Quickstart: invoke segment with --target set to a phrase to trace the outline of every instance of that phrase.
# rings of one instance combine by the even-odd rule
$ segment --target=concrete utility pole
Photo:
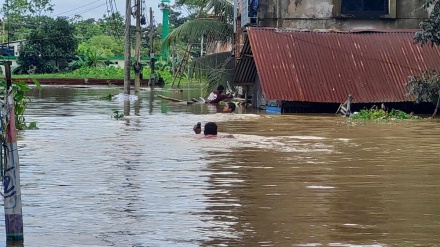
[[[2,42],[4,45],[5,41],[5,22],[3,18],[2,20]]]
[[[150,86],[154,86],[155,84],[155,63],[154,44],[154,32],[153,13],[151,6],[150,8],[150,63],[151,71],[149,83]]]
[[[140,16],[141,2],[140,0],[136,0],[136,34],[135,55],[136,59],[135,72],[135,91],[136,93],[140,91],[140,80],[141,82],[140,76],[142,71],[139,69],[141,68],[140,59],[141,38]]]
[[[162,0],[160,4],[159,5],[160,11],[161,9],[163,14],[162,23],[162,32],[161,39],[162,41],[166,38],[169,33],[169,24],[170,4],[170,0]],[[163,47],[162,46],[161,53],[162,58],[167,59],[168,61],[170,53],[168,49]]]
[[[125,54],[124,63],[124,94],[130,95],[130,67],[131,69],[130,58],[131,57],[130,50],[131,46],[130,41],[130,36],[131,16],[131,0],[126,0],[125,29],[125,51],[124,56]]]
[[[6,138],[4,147],[5,153],[5,160],[3,176],[4,194],[4,199],[5,221],[7,241],[20,241],[24,240],[23,229],[22,204],[21,199],[20,176],[20,170],[16,136],[15,114],[14,109],[14,102],[12,93],[11,70],[11,61],[5,61],[5,71],[7,90],[5,97],[5,101],[6,115],[4,116],[6,119]]]

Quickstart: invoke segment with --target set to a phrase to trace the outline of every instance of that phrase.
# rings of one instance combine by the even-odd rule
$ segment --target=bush
[[[378,109],[377,107],[373,107],[369,109],[364,109],[352,115],[351,118],[357,120],[386,120],[407,119],[418,119],[421,117],[415,116],[412,113],[408,114],[400,110],[397,110],[393,109],[389,112],[383,109]]]

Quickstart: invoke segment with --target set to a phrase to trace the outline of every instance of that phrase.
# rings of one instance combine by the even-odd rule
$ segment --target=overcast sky
[[[112,5],[108,4],[111,2],[116,4],[116,9],[113,4],[113,10],[119,12],[123,16],[125,16],[125,8],[126,0],[51,0],[51,2],[54,6],[54,12],[48,15],[52,17],[62,16],[73,17],[76,15],[81,15],[84,19],[93,18],[97,19],[102,18],[103,15],[109,13],[106,11],[111,10]],[[141,0],[141,2],[144,2],[146,6],[142,6],[145,11],[145,17],[147,18],[147,22],[149,22],[149,8],[152,7],[154,18],[156,24],[162,23],[162,13],[158,6],[162,0]],[[0,0],[0,8],[4,4],[6,0]],[[131,5],[133,6],[136,0],[131,0]],[[171,4],[174,4],[175,0],[171,0]],[[131,20],[134,22],[134,19]]]
[[[107,14],[107,10],[110,9],[110,5],[107,4],[107,2],[116,2],[116,8],[124,17],[125,13],[125,8],[126,0],[61,0],[51,0],[52,4],[54,4],[54,11],[51,16],[55,17],[58,16],[67,16],[72,17],[77,14],[85,18],[83,19],[93,18],[97,19],[102,17],[105,14]],[[162,23],[162,14],[158,7],[160,0],[144,0],[146,5],[145,7],[147,20],[149,20],[149,8],[152,7],[155,19],[155,23]],[[136,0],[131,0],[132,6],[133,6]]]

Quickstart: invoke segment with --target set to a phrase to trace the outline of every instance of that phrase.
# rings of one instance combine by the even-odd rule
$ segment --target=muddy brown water
[[[31,92],[32,102],[26,114],[27,121],[36,121],[39,129],[22,131],[18,139],[20,159],[24,226],[24,246],[260,246],[440,246],[440,179],[439,150],[440,120],[405,121],[389,124],[366,123],[353,126],[332,115],[272,115],[239,108],[237,114],[221,114],[215,107],[204,105],[189,105],[164,101],[154,96],[158,94],[188,99],[197,95],[197,90],[180,93],[144,90],[140,94],[140,99],[127,105],[118,100],[106,101],[98,98],[106,95],[122,92],[121,88],[80,88],[46,87],[41,91]],[[192,126],[197,122],[216,121],[221,134],[233,134],[236,139],[205,139],[192,133]],[[114,111],[124,112],[124,106],[129,115],[123,121],[112,118]],[[5,247],[5,231],[0,234],[1,245]],[[4,219],[0,219],[1,226],[4,230]]]

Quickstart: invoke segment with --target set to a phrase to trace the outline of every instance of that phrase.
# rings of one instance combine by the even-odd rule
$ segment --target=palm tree
[[[176,0],[176,5],[184,5],[192,9],[196,9],[195,18],[191,19],[173,30],[163,41],[163,46],[167,47],[167,49],[172,50],[171,47],[181,45],[183,42],[187,44],[181,63],[176,72],[181,73],[186,70],[190,56],[191,49],[194,44],[199,44],[203,40],[207,48],[219,45],[231,45],[233,41],[233,27],[234,5],[232,0]],[[210,71],[210,73],[197,73],[200,75],[204,75],[208,77],[208,88],[215,87],[219,79],[219,74],[224,66],[225,62],[220,60],[214,55],[209,56],[210,63],[205,60],[203,63],[197,61],[197,59],[193,59],[191,66],[193,69],[201,71]],[[214,63],[211,61],[221,61]],[[212,66],[207,67],[208,63]],[[225,57],[223,52],[221,56]]]

